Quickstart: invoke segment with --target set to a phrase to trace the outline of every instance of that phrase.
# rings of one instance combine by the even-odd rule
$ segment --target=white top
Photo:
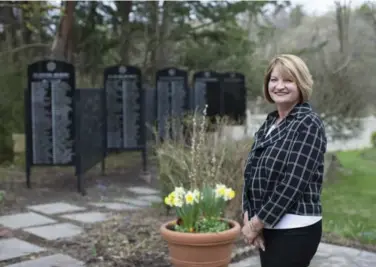
[[[270,229],[288,229],[304,227],[312,225],[318,222],[322,219],[322,216],[308,216],[292,214],[286,213],[276,225],[272,228],[266,226],[263,228]],[[266,135],[267,136],[275,129],[277,128],[277,124],[273,124],[269,129]]]

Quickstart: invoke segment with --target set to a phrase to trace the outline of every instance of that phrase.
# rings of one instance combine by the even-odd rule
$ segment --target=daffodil
[[[228,201],[234,198],[235,196],[235,191],[231,188],[226,188],[224,194],[224,200],[227,201]]]
[[[173,191],[175,195],[175,200],[179,200],[178,201],[180,200],[183,201],[185,194],[186,193],[184,188],[182,187],[175,187],[175,190]]]
[[[164,203],[169,206],[172,207],[172,204],[170,200],[169,196],[166,196],[164,199]]]
[[[201,194],[200,193],[196,188],[193,192],[194,200],[196,203],[199,203]]]
[[[185,194],[185,203],[189,205],[193,205],[194,201],[194,196],[193,192],[189,191]]]
[[[179,198],[175,198],[174,201],[174,206],[180,208],[182,207],[184,203],[183,200],[184,199]]]
[[[175,206],[175,192],[171,192],[166,198],[165,196],[165,201],[164,199],[165,204],[172,207]]]
[[[222,184],[217,184],[215,190],[215,195],[217,198],[224,197],[226,188],[226,186]]]

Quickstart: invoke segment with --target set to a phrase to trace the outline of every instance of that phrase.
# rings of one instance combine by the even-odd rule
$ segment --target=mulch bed
[[[98,267],[121,266],[137,267],[142,266],[165,267],[170,267],[167,244],[161,237],[159,231],[160,225],[165,222],[174,219],[174,216],[165,215],[159,209],[146,209],[136,213],[124,213],[105,223],[95,225],[83,235],[71,241],[61,241],[54,244],[55,248],[64,251],[73,257],[85,261],[88,267],[94,266]],[[254,251],[240,255],[233,259],[238,261],[251,255],[255,255]],[[244,246],[239,241],[236,246]]]
[[[168,251],[167,244],[161,237],[159,231],[160,225],[165,222],[174,219],[174,216],[168,215],[156,208],[150,208],[135,212],[123,212],[109,221],[92,225],[87,227],[85,233],[77,237],[68,240],[48,241],[38,238],[30,234],[20,231],[15,231],[13,235],[21,239],[43,247],[49,248],[49,252],[44,252],[37,255],[33,255],[33,257],[50,255],[54,252],[58,252],[69,255],[74,258],[83,261],[87,267],[140,267],[144,266],[163,267],[171,267],[168,257]],[[239,261],[252,255],[256,255],[255,250],[251,250],[233,257],[232,262]],[[2,262],[0,266],[11,264],[21,260],[19,259]],[[241,239],[235,244],[235,248],[244,247],[244,243]],[[31,257],[25,256],[22,260],[27,260]]]

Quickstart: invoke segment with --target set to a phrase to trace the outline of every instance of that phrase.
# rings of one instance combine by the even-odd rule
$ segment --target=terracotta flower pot
[[[161,234],[164,240],[166,240],[168,244],[171,263],[176,267],[227,267],[231,261],[231,257],[234,241],[238,238],[241,229],[238,222],[231,220],[225,220],[231,225],[231,229],[217,233],[183,233],[171,230],[170,230],[173,224],[173,221],[163,224],[160,229]]]

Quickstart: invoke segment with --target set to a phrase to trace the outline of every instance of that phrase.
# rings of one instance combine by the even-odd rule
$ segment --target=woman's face
[[[299,102],[300,98],[300,93],[296,83],[295,83],[291,77],[285,73],[281,72],[281,68],[277,65],[273,70],[271,74],[268,86],[268,90],[271,98],[277,105],[284,105],[288,104],[293,105]]]

